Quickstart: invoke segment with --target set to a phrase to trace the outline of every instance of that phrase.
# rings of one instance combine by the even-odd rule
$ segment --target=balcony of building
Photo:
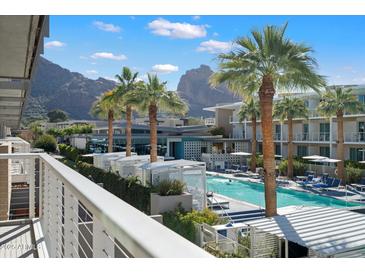
[[[1,181],[0,205],[2,214],[0,224],[0,257],[55,257],[60,258],[69,257],[73,258],[96,257],[153,257],[158,258],[165,257],[194,258],[211,257],[205,251],[164,226],[157,221],[133,207],[67,166],[47,154],[24,153],[0,154],[0,174],[7,179],[8,185],[4,185],[5,180]],[[13,178],[18,178],[18,182],[12,182]]]

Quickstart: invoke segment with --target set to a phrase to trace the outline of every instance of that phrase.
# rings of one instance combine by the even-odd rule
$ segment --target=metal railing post
[[[29,183],[29,217],[30,219],[35,218],[35,160],[34,158],[30,158],[29,161],[28,169]]]

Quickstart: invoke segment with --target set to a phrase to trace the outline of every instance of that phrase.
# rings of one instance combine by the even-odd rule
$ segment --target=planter
[[[188,193],[184,193],[180,195],[162,196],[156,193],[151,193],[151,215],[159,214],[170,211],[174,211],[178,206],[180,203],[182,208],[186,211],[191,211],[192,209],[192,194]]]

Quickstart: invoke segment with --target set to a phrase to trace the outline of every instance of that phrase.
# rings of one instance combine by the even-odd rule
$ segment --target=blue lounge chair
[[[240,167],[240,170],[243,172],[247,172],[248,171],[248,167],[243,165]]]

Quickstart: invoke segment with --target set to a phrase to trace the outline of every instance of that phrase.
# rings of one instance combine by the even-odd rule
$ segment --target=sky
[[[45,50],[43,56],[49,60],[72,71],[80,73],[91,79],[102,77],[108,79],[115,79],[115,74],[120,74],[122,67],[127,66],[133,70],[139,72],[140,79],[145,80],[147,73],[157,73],[162,80],[167,81],[170,90],[176,90],[180,77],[189,69],[197,68],[202,64],[209,65],[214,71],[217,67],[217,54],[229,51],[234,40],[240,37],[249,35],[252,29],[260,29],[266,25],[281,25],[288,22],[286,35],[295,42],[303,42],[312,47],[319,65],[318,72],[327,77],[329,84],[365,84],[365,16],[127,16],[50,16],[50,37],[45,40]]]

